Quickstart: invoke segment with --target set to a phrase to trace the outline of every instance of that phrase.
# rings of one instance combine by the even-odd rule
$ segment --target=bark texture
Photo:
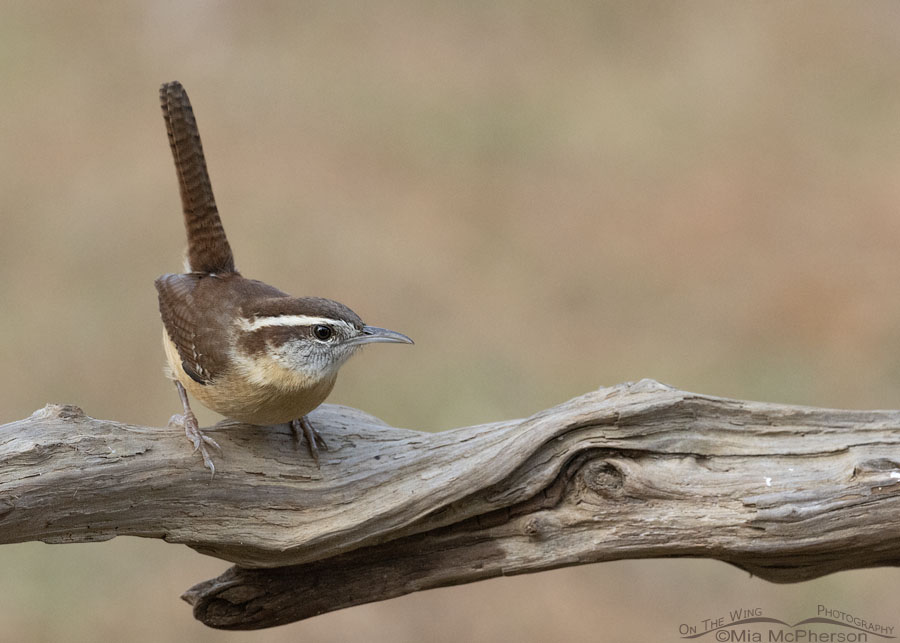
[[[26,419],[0,426],[0,544],[36,540],[55,543],[96,541],[123,535],[161,538],[237,564],[219,577],[199,584],[184,593],[199,620],[218,629],[252,629],[278,625],[338,609],[430,588],[572,565],[629,558],[688,556],[720,559],[774,582],[801,581],[840,570],[898,564],[900,546],[900,412],[834,410],[731,400],[685,392],[647,380],[597,390],[526,419],[456,429],[432,434],[391,427],[353,408],[323,405],[311,418],[330,446],[318,470],[286,426],[262,428],[223,422],[208,431],[224,447],[213,479],[179,430],[135,426],[90,418],[76,407],[49,405]]]

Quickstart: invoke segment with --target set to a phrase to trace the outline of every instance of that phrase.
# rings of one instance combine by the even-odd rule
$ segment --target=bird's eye
[[[333,329],[326,325],[318,325],[314,327],[314,333],[317,339],[322,340],[327,340],[331,338],[333,334]]]

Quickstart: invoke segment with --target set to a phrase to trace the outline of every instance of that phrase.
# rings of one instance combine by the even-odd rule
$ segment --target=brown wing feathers
[[[228,352],[229,336],[236,316],[235,299],[240,297],[240,287],[235,288],[233,281],[248,282],[237,274],[214,276],[195,274],[166,274],[154,281],[159,297],[159,309],[167,335],[174,345],[181,359],[183,369],[191,378],[201,384],[209,383],[228,371],[231,360]]]
[[[235,272],[233,256],[217,210],[208,173],[199,133],[188,96],[181,84],[177,82],[162,84],[160,91],[161,105],[176,169],[182,199],[188,243],[188,261],[193,272],[212,273]]]
[[[182,366],[185,372],[198,383],[207,384],[212,378],[204,363],[212,351],[204,350],[197,345],[201,338],[197,337],[198,322],[196,318],[199,311],[194,307],[193,294],[198,279],[198,275],[182,275],[168,274],[158,278],[155,283],[159,296],[159,308],[165,329],[182,359]]]

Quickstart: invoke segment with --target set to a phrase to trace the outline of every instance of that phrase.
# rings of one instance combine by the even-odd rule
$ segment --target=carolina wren
[[[202,433],[185,394],[190,393],[211,410],[244,423],[263,426],[289,423],[296,436],[303,431],[310,453],[318,466],[318,447],[328,448],[305,416],[325,400],[335,384],[338,370],[360,347],[374,342],[413,343],[410,338],[397,332],[364,324],[357,314],[339,302],[316,297],[295,298],[267,284],[243,277],[237,270],[215,203],[199,135],[189,98],[179,82],[161,85],[160,100],[179,183],[187,235],[186,274],[165,274],[156,280],[168,369],[182,399],[184,414],[172,418],[182,426],[213,475],[215,468],[208,447],[218,447],[214,440]]]

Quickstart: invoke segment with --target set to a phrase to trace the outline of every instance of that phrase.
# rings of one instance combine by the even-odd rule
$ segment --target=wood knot
[[[583,466],[579,472],[579,477],[584,487],[599,495],[606,496],[617,495],[624,484],[624,474],[618,467],[606,460],[592,460]]]
[[[52,418],[69,419],[78,419],[86,417],[84,411],[79,407],[75,405],[63,404],[55,404],[51,403],[33,413],[33,417],[44,419]]]
[[[531,516],[526,520],[522,526],[522,532],[528,537],[535,540],[544,540],[554,533],[555,527],[553,522],[542,516]]]

